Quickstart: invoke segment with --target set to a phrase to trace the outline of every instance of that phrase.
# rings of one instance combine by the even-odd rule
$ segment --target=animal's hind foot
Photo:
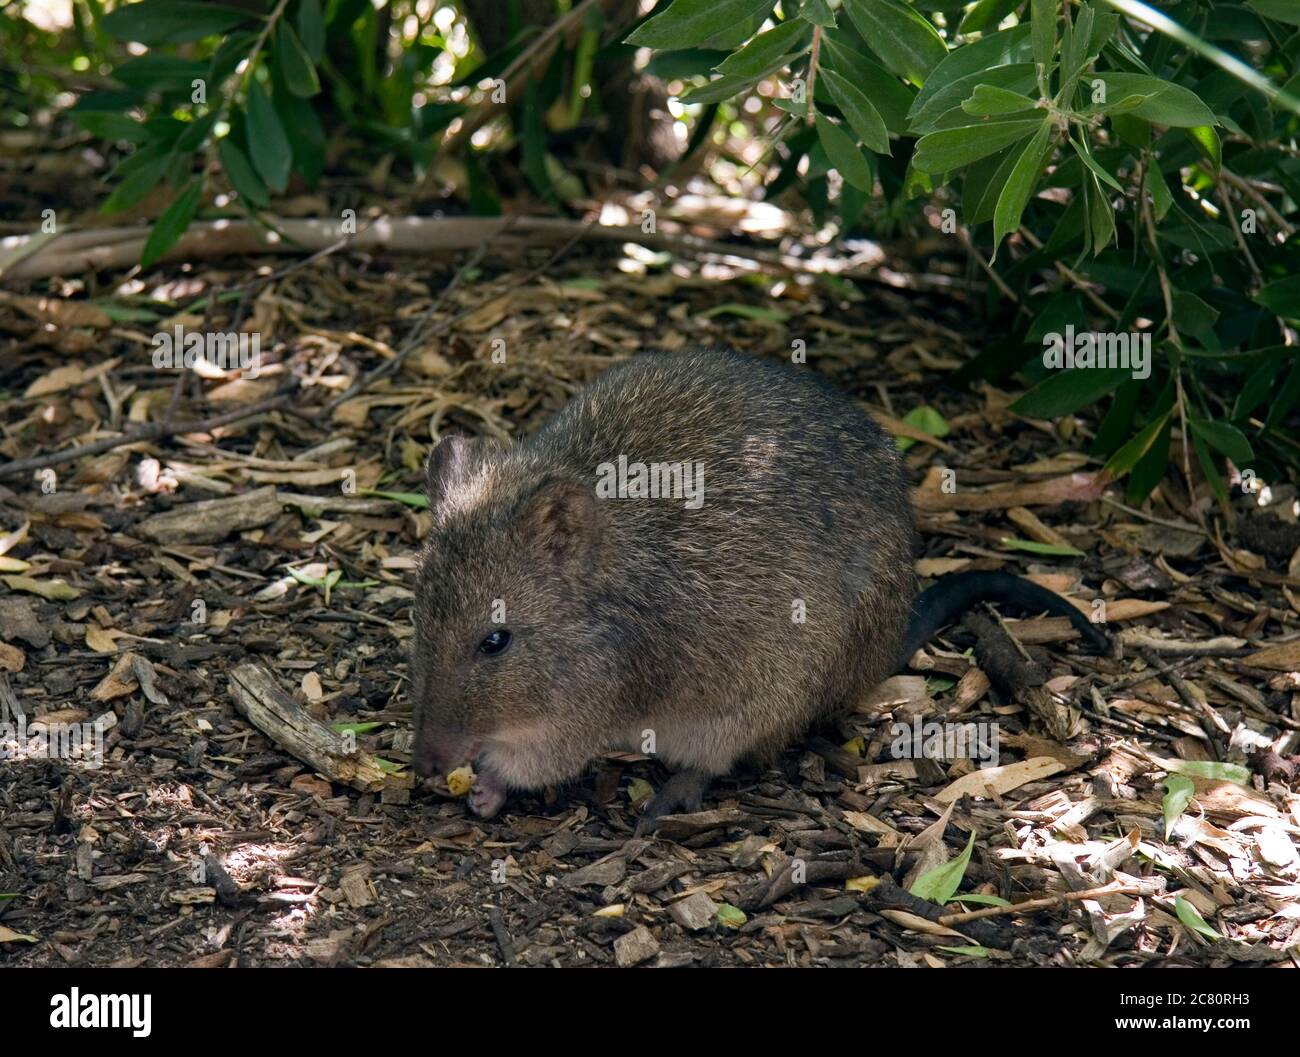
[[[701,810],[704,795],[711,783],[713,777],[702,772],[687,769],[673,773],[658,793],[647,803],[636,825],[635,836],[643,836],[653,831],[660,817],[677,813],[693,813]]]

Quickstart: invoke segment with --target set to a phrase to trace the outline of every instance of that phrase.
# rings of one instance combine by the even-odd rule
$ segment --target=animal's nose
[[[447,772],[472,761],[479,747],[477,741],[462,733],[424,723],[418,728],[412,752],[412,766],[418,776],[426,778]]]

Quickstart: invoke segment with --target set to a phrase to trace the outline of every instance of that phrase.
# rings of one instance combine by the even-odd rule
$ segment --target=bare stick
[[[1009,906],[986,907],[979,910],[944,915],[938,918],[938,923],[947,926],[959,925],[971,921],[999,916],[1028,913],[1060,906],[1067,903],[1118,895],[1135,895],[1152,894],[1142,886],[1115,881],[1101,887],[1073,892],[1062,893],[1030,900]]]
[[[162,439],[181,433],[204,432],[272,410],[284,409],[294,390],[286,390],[272,397],[238,410],[202,419],[178,422],[166,421],[151,423],[115,437],[111,437],[73,448],[13,462],[0,466],[0,478],[16,476],[139,442]]]

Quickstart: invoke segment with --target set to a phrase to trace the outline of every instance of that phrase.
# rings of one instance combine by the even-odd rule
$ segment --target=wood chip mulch
[[[106,315],[83,300],[0,302],[0,328],[7,336],[0,457],[21,460],[162,418],[179,399],[195,418],[251,406],[292,383],[295,404],[207,430],[111,449],[41,473],[0,480],[0,712],[32,723],[106,722],[104,766],[35,759],[0,762],[0,965],[988,965],[1300,963],[1300,550],[1291,483],[1237,501],[1232,522],[1189,491],[1176,441],[1166,481],[1140,510],[1095,480],[1086,414],[1053,427],[1014,416],[1007,391],[938,387],[982,342],[960,298],[737,273],[609,252],[577,252],[522,285],[508,285],[546,257],[486,255],[435,314],[462,320],[417,348],[394,375],[323,416],[318,410],[393,355],[452,275],[451,267],[327,257],[224,301],[207,295],[255,279],[256,270],[178,270],[117,292],[137,312]],[[650,760],[611,755],[582,782],[538,796],[513,796],[497,819],[478,821],[440,785],[411,781],[405,650],[410,639],[411,563],[428,517],[417,505],[375,493],[417,493],[431,436],[451,428],[508,438],[535,429],[590,377],[642,348],[720,343],[783,358],[801,340],[814,364],[909,441],[926,578],[964,569],[1004,569],[1031,576],[1104,617],[1120,648],[1113,657],[1080,652],[1067,620],[999,618],[982,607],[844,717],[788,750],[777,769],[744,771],[717,783],[701,814],[670,818],[655,839],[632,839],[638,806],[666,774]],[[236,688],[249,679],[329,731],[347,723],[367,766],[333,781],[260,732]],[[260,332],[266,366],[258,378],[175,376],[150,364],[152,334],[177,325]],[[998,723],[999,767],[982,771],[969,760],[892,759],[894,723]],[[916,879],[962,854],[974,836],[957,901],[942,907],[908,894]],[[1189,806],[1167,829],[1163,804],[1170,775],[1196,762],[1238,765],[1242,781],[1192,774]],[[921,404],[937,410],[950,430],[936,439],[901,421]]]

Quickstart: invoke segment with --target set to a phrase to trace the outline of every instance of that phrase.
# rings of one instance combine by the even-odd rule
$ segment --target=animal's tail
[[[1008,603],[1030,612],[1046,611],[1055,616],[1066,616],[1095,653],[1109,650],[1109,638],[1072,604],[1059,595],[1023,578],[1004,572],[967,572],[944,576],[914,599],[900,664],[900,668],[940,629],[981,601]]]

